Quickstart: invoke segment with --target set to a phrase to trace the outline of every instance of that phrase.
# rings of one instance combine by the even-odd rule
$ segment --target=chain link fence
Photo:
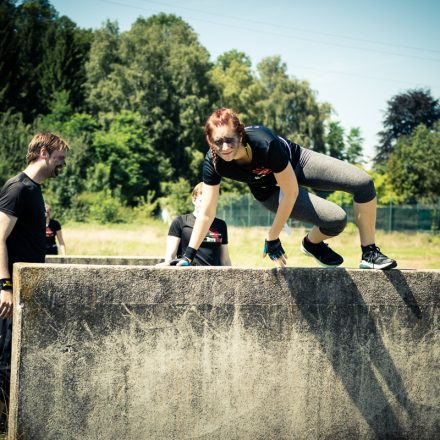
[[[438,206],[408,205],[396,205],[390,204],[386,206],[378,206],[377,213],[377,220],[376,225],[378,229],[389,231],[422,231],[438,233],[440,226],[440,200]],[[245,195],[235,199],[220,200],[217,212],[217,216],[225,220],[228,225],[233,226],[270,226],[274,219],[275,214],[265,208],[250,195]],[[343,205],[342,208],[347,212],[348,222],[354,222],[353,209],[353,205]],[[309,227],[312,225],[294,220],[289,220],[289,226],[294,227]]]

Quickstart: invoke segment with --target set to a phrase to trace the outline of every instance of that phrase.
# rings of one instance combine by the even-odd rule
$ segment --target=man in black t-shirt
[[[69,146],[60,138],[50,133],[42,133],[34,136],[29,145],[26,157],[27,165],[25,170],[7,181],[0,192],[0,282],[1,286],[0,305],[0,407],[6,403],[9,391],[12,317],[13,308],[12,299],[12,270],[14,262],[44,262],[46,249],[45,222],[45,210],[41,187],[41,183],[49,177],[56,177],[61,169],[65,166],[65,160]],[[0,408],[2,414],[4,408]]]
[[[172,260],[183,256],[188,246],[203,195],[203,183],[199,183],[193,190],[192,197],[195,208],[193,213],[179,216],[172,223],[168,232],[165,262],[159,265],[169,265]],[[228,242],[227,227],[225,222],[215,217],[203,241],[193,262],[194,265],[209,266],[230,266],[231,263],[227,246]]]

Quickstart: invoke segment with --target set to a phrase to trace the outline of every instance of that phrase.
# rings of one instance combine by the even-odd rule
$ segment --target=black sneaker
[[[343,257],[338,254],[331,249],[327,243],[321,242],[317,244],[314,244],[308,241],[305,237],[302,241],[300,249],[306,255],[314,257],[321,266],[328,267],[335,267],[340,265],[344,262]]]
[[[361,264],[358,266],[362,269],[391,269],[397,267],[397,262],[383,254],[377,246],[374,244],[363,248]]]

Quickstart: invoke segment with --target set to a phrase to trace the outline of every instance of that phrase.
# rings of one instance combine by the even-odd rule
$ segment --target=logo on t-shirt
[[[55,236],[55,232],[48,226],[46,228],[46,237],[51,237]]]
[[[257,175],[253,177],[256,179],[260,179],[265,176],[272,173],[272,170],[268,168],[262,167],[261,168],[257,168],[252,170],[251,172],[254,174],[256,174]]]
[[[215,229],[214,228],[210,228],[204,240],[204,242],[213,243],[222,243],[222,234]]]

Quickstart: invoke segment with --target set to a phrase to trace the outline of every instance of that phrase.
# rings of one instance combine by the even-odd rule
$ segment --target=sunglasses
[[[225,137],[213,141],[214,145],[218,148],[221,148],[223,145],[225,143],[229,145],[232,145],[236,143],[237,141],[238,140],[234,137]]]

